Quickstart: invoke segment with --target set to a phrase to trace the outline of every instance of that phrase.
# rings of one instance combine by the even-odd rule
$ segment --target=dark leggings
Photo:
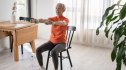
[[[65,43],[61,43],[53,44],[53,43],[49,41],[45,43],[44,44],[37,48],[36,52],[36,56],[39,64],[41,66],[43,66],[43,57],[41,53],[48,50],[51,50],[51,53],[54,66],[55,69],[58,69],[58,56],[61,51],[65,49]]]

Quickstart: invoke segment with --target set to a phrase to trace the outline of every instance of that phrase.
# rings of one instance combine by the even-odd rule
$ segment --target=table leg
[[[33,41],[35,40],[31,41],[31,47],[32,45],[31,49],[32,47],[32,51],[34,54],[36,50],[35,47],[35,41]]]
[[[18,46],[16,42],[17,42],[16,39],[16,35],[15,31],[12,32],[13,38],[13,42],[14,54],[14,60],[17,61],[19,60],[18,50]]]

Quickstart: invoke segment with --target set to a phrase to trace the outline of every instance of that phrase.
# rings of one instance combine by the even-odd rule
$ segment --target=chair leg
[[[13,51],[13,36],[9,36],[10,44],[10,48],[12,54]],[[23,43],[21,46],[21,52],[23,55]]]
[[[23,55],[23,44],[21,44],[21,52]]]
[[[60,52],[60,63],[61,67],[60,65],[61,69],[62,70],[63,70],[62,63],[62,52]]]
[[[68,57],[71,67],[73,66],[72,63],[69,52],[67,49],[67,53]]]
[[[9,36],[10,44],[10,48],[12,54],[13,48],[13,37],[11,36]]]
[[[46,66],[46,70],[48,69],[49,58],[50,54],[50,50],[49,49],[47,60]]]

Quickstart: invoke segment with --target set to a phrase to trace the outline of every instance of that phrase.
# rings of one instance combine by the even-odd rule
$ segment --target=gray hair
[[[66,8],[64,4],[62,3],[57,3],[56,7],[61,7],[63,10],[64,12],[66,9]]]

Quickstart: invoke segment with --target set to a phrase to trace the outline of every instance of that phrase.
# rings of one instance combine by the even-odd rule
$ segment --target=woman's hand
[[[44,23],[44,19],[34,19],[34,18],[30,21],[33,23]]]
[[[36,19],[33,18],[31,21],[33,23],[35,23]]]
[[[45,24],[50,25],[52,24],[52,21],[50,20],[45,20]]]
[[[38,19],[40,23],[44,23],[45,21],[45,19]]]

